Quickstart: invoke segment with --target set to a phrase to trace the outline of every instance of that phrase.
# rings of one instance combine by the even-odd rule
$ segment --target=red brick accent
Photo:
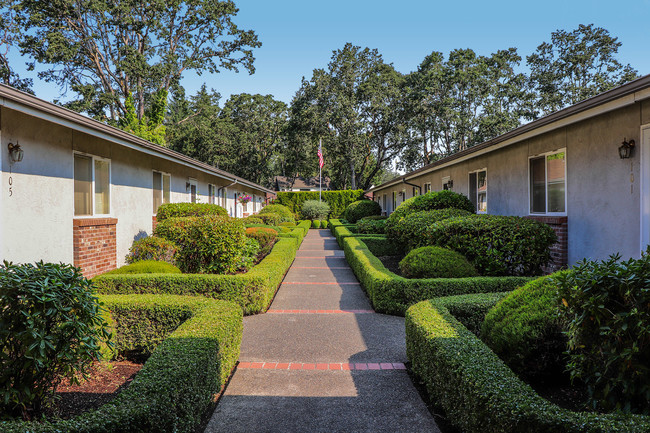
[[[73,219],[73,250],[74,266],[81,267],[84,277],[91,278],[101,273],[117,268],[116,230],[117,218],[84,218],[84,219]]]
[[[152,232],[154,231],[157,225],[157,216],[155,215],[153,216],[152,217]]]
[[[551,261],[548,266],[543,268],[544,272],[548,274],[567,267],[568,259],[568,218],[565,216],[528,216],[528,218],[548,224],[555,232],[558,240],[555,244],[551,246]]]

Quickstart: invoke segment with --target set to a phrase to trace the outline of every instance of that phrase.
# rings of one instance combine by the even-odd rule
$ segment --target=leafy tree
[[[121,129],[157,144],[166,145],[165,136],[166,128],[163,124],[167,102],[167,92],[159,89],[148,111],[143,118],[138,119],[136,113],[132,95],[129,94],[125,101],[126,115],[119,120],[118,125]]]
[[[18,41],[21,37],[20,21],[21,17],[18,6],[14,0],[0,0],[0,82],[13,87],[19,90],[33,94],[31,88],[34,82],[30,79],[21,79],[17,73],[10,67],[8,58],[11,48],[15,47]]]
[[[558,30],[552,33],[550,42],[545,42],[538,46],[536,52],[526,58],[531,71],[530,78],[531,84],[537,94],[536,106],[540,115],[548,114],[591,97],[637,78],[637,72],[629,65],[623,65],[615,58],[621,44],[616,37],[612,37],[606,29],[589,24],[580,26],[572,31]]]

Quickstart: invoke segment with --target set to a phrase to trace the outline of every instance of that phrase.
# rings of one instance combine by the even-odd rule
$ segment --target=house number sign
[[[11,197],[13,194],[12,188],[13,182],[12,176],[11,175],[8,179],[9,187],[9,196]]]

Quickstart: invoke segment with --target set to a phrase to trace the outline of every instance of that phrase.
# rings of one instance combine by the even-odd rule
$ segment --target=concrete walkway
[[[244,331],[239,365],[206,429],[206,433],[270,432],[440,432],[411,382],[405,370],[406,355],[403,318],[378,314],[374,312],[330,230],[310,230],[267,313],[244,318]]]

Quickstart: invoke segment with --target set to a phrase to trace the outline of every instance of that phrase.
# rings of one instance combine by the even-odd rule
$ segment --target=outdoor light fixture
[[[631,157],[635,144],[635,140],[630,140],[629,142],[624,138],[622,145],[618,148],[618,152],[621,159],[626,159]]]
[[[19,144],[8,143],[8,149],[9,153],[12,163],[18,162],[22,161],[24,152],[21,148]]]
[[[453,180],[450,179],[447,183],[447,187],[449,190],[453,188]]]

